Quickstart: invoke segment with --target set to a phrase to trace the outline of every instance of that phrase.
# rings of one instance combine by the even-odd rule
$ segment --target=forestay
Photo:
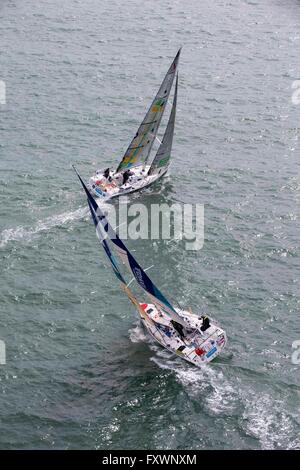
[[[150,168],[148,173],[149,175],[156,174],[160,174],[166,171],[169,165],[171,154],[173,139],[175,123],[176,111],[177,99],[178,79],[178,75],[177,73],[176,81],[174,97],[171,111],[167,126],[161,143],[155,156],[153,160]]]
[[[130,168],[142,165],[144,165],[149,155],[159,127],[169,96],[177,69],[181,49],[180,49],[170,67],[145,117],[138,130],[126,151],[117,169],[117,172]]]

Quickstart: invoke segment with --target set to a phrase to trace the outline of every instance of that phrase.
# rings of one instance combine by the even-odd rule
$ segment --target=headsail
[[[177,68],[181,49],[180,48],[168,71],[148,111],[135,136],[131,142],[124,155],[122,160],[117,168],[117,172],[133,167],[139,166],[145,163],[149,155],[159,127],[168,99],[170,93]]]
[[[117,252],[123,261],[125,261],[141,288],[146,291],[152,302],[167,312],[172,319],[185,326],[185,323],[182,317],[180,317],[174,308],[162,293],[155,285],[148,276],[132,255],[119,237],[115,232],[109,223],[106,217],[90,193],[82,179],[74,167],[87,196],[88,202],[96,229],[97,235],[101,242],[113,266],[114,272],[124,285],[125,282],[119,270],[112,254],[104,237],[105,235],[113,243]]]
[[[176,112],[177,99],[178,79],[178,75],[177,73],[176,81],[174,97],[171,111],[167,126],[161,143],[149,169],[148,175],[155,174],[159,174],[165,171],[169,164],[170,159],[174,132]]]

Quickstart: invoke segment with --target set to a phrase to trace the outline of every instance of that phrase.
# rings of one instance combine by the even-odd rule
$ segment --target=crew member
[[[123,174],[123,183],[122,183],[123,185],[126,184],[126,183],[131,175],[133,174],[130,170],[126,170]]]
[[[204,332],[205,331],[210,327],[210,322],[208,316],[204,315],[201,316],[202,321],[202,325],[200,329]]]
[[[170,321],[172,322],[170,322],[174,328],[178,333],[181,338],[183,339],[184,337],[183,326],[179,323],[173,320]]]

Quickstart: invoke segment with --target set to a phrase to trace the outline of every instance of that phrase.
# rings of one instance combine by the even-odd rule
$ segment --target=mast
[[[153,101],[135,135],[127,149],[116,171],[117,172],[130,168],[144,165],[152,148],[153,143],[156,137],[157,133],[169,96],[177,69],[181,49],[179,49]]]
[[[159,289],[151,280],[113,229],[109,223],[106,217],[89,191],[76,169],[73,167],[76,172],[85,191],[88,201],[88,203],[96,229],[96,233],[108,256],[115,272],[122,285],[126,285],[124,279],[119,270],[116,262],[108,246],[107,239],[112,243],[121,260],[125,262],[127,266],[135,278],[140,287],[144,290],[153,303],[159,308],[165,311],[173,320],[182,325],[186,326],[184,319],[177,313],[175,309],[164,295]]]
[[[160,174],[163,172],[165,172],[169,165],[173,140],[176,112],[177,101],[178,79],[178,72],[176,78],[175,90],[171,112],[169,118],[162,141],[152,162],[151,166],[149,170],[148,175],[156,174]]]

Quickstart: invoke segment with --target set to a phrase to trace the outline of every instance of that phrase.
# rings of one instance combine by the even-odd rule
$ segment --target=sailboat
[[[227,340],[226,332],[213,320],[206,316],[173,306],[166,297],[152,281],[114,230],[79,174],[74,167],[86,194],[88,204],[95,227],[97,236],[109,260],[122,289],[135,307],[143,325],[153,339],[163,347],[181,357],[187,361],[199,367],[203,364],[211,361],[217,357],[225,347]],[[132,281],[136,281],[137,285],[146,297],[138,300],[129,287]],[[127,283],[114,252],[122,263],[126,266],[133,277],[131,281]]]
[[[178,75],[177,71],[181,48],[176,55],[151,105],[116,170],[113,171],[108,168],[105,170],[98,170],[90,179],[90,188],[94,196],[99,197],[106,200],[140,190],[150,185],[160,178],[167,172],[170,161],[173,138],[175,123],[177,100],[178,80]],[[157,135],[168,100],[176,73],[176,81],[172,107],[162,141],[158,139]],[[152,148],[155,140],[157,139],[160,145],[151,163],[149,163]]]

